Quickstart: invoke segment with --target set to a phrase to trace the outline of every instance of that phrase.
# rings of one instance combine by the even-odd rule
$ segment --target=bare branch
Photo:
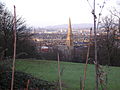
[[[116,8],[113,8],[113,10],[109,10],[111,14],[118,18],[120,18],[120,12],[117,11]]]

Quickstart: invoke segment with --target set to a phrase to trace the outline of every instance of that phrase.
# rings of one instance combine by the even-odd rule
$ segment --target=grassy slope
[[[29,73],[30,73],[36,77],[51,81],[57,80],[57,73],[58,75],[57,70],[57,62],[53,61],[49,61],[43,60],[45,61],[38,60],[40,61],[34,60],[28,60],[30,61],[24,60],[17,60],[16,65],[16,69],[22,71]],[[64,72],[62,76],[62,80],[66,89],[63,90],[81,90],[79,89],[80,85],[80,77],[83,77],[83,72],[84,64],[76,63],[61,62],[60,65],[61,63],[61,68],[64,68]],[[120,67],[111,67],[106,69],[107,70],[109,74],[108,77],[108,89],[106,90],[116,90],[120,89]],[[87,76],[86,85],[86,89],[84,90],[93,90],[95,86],[95,80],[94,75],[95,77],[95,72],[94,65],[88,65]]]

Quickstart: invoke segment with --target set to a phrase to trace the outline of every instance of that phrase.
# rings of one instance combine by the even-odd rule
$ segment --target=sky
[[[93,15],[91,13],[93,6],[93,0],[61,0],[0,0],[1,2],[5,3],[6,7],[12,12],[13,12],[13,5],[17,6],[16,7],[16,10],[17,16],[24,18],[27,24],[27,25],[35,27],[43,27],[52,25],[67,24],[70,16],[72,24],[89,23],[93,23]],[[97,16],[100,11],[101,10],[99,6],[104,4],[102,3],[105,1],[106,1],[105,7],[104,7],[102,12],[102,16],[105,16],[109,14],[109,11],[108,11],[111,7],[115,7],[118,2],[118,0],[100,0],[96,0],[96,14]],[[89,1],[89,3],[87,2]]]

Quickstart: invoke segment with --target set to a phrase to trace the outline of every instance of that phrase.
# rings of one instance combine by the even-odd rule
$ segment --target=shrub
[[[43,90],[52,90],[56,88],[55,85],[56,87],[55,83],[46,81],[41,79],[36,78],[29,74],[23,72],[17,71],[15,71],[15,75],[13,76],[15,76],[14,81],[14,90],[20,90],[18,89],[22,90],[27,87],[28,79],[30,81],[28,86],[29,90],[35,90],[36,89],[41,90],[45,89]],[[0,90],[5,90],[10,89],[11,85],[11,83],[12,71],[10,67],[4,65],[0,65]]]

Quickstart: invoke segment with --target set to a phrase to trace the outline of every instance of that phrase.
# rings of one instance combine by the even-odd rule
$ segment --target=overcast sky
[[[90,6],[91,5],[92,7],[93,5],[93,0],[88,0],[90,3],[90,5],[88,4],[87,0],[0,0],[1,1],[5,3],[9,10],[13,12],[13,6],[15,3],[16,7],[17,15],[21,16],[25,19],[27,24],[31,26],[42,27],[51,25],[66,24],[68,23],[68,18],[70,17],[73,24],[86,23],[93,23],[93,17],[91,13],[92,10]],[[102,16],[108,15],[109,12],[108,11],[110,8],[116,6],[116,5],[118,2],[118,0],[96,0],[97,1],[96,4],[98,4],[99,2],[99,5],[97,5],[96,5],[96,9],[97,15],[100,10],[99,6],[100,4],[101,6],[103,2],[106,1],[105,7],[104,7],[102,15],[104,15]]]

